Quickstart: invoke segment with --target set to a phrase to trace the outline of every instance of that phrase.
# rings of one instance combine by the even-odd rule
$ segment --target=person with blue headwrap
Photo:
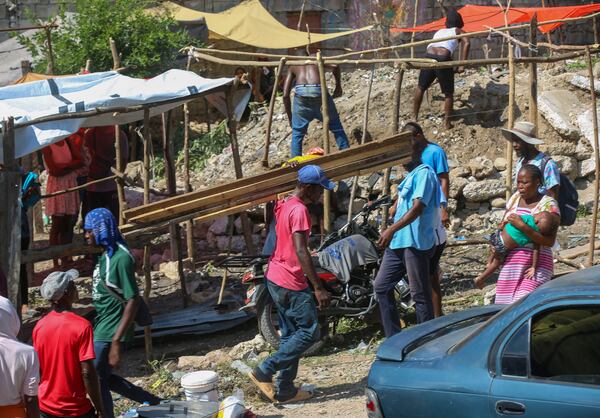
[[[104,251],[100,256],[94,270],[92,296],[96,314],[94,333],[95,366],[99,376],[103,403],[107,418],[114,418],[111,390],[125,397],[140,403],[148,402],[153,405],[159,403],[160,399],[112,373],[112,369],[118,366],[120,361],[121,343],[131,340],[134,320],[140,301],[139,292],[135,278],[135,261],[119,231],[116,219],[107,208],[98,208],[87,213],[84,222],[85,238],[89,245],[102,247]]]

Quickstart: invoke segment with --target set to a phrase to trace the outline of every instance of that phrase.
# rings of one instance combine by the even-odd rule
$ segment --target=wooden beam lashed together
[[[325,66],[320,50],[317,53],[317,63],[321,87],[321,107],[323,123],[323,148],[326,155],[330,153],[330,145],[329,126],[330,122],[328,100],[328,93],[325,75]],[[324,228],[325,236],[331,232],[331,193],[329,190],[325,190],[323,197],[323,208],[324,210],[323,217]]]
[[[529,98],[529,119],[531,123],[535,124],[536,128],[535,136],[537,134],[537,130],[539,130],[538,117],[538,86],[537,67],[537,63],[533,62],[529,64],[529,81],[530,85]],[[532,57],[537,56],[537,14],[534,14],[531,23],[529,37],[529,56]]]
[[[226,94],[226,99],[229,133],[235,172],[237,180],[243,177],[242,165],[239,153],[239,147],[237,137],[237,122],[234,114],[233,103],[233,93],[237,90],[239,83],[239,79],[236,77],[230,89]],[[242,225],[242,229],[248,253],[252,255],[257,253],[256,248],[252,239],[252,233],[251,224],[245,212],[240,214],[240,220]]]
[[[143,123],[143,202],[145,205],[150,203],[150,150],[151,146],[150,129],[150,113],[149,109],[145,109]],[[151,253],[149,245],[144,245],[143,261],[144,287],[143,298],[147,305],[149,304],[152,284],[151,277],[151,268],[150,259]],[[153,348],[151,327],[148,326],[144,328],[144,335],[146,359],[149,361],[153,359]]]
[[[396,73],[393,105],[392,118],[392,134],[396,135],[399,131],[399,117],[400,111],[401,93],[405,69],[401,67],[396,69]],[[383,189],[382,193],[385,195],[390,195],[390,183],[392,166],[384,171],[383,185]],[[387,228],[387,221],[389,214],[389,206],[383,206],[382,216],[381,233]]]
[[[267,115],[267,122],[265,142],[264,149],[263,159],[262,163],[263,167],[268,167],[269,165],[270,140],[271,136],[272,121],[275,104],[277,97],[277,93],[279,82],[282,76],[284,66],[286,61],[286,57],[282,57],[280,61],[279,65],[276,70],[275,77],[274,88],[273,88],[269,104],[269,107]]]
[[[8,297],[15,306],[20,306],[19,284],[21,251],[20,246],[21,236],[21,212],[18,200],[21,184],[21,176],[15,156],[15,143],[14,120],[12,117],[2,121],[2,158],[3,168],[0,172],[0,195],[4,201],[0,208],[0,265],[5,275],[7,282]]]

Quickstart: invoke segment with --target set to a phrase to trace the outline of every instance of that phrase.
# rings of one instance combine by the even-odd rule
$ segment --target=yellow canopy
[[[60,77],[61,76],[57,76],[41,74],[37,73],[29,72],[20,78],[12,82],[13,85],[18,84],[26,83],[36,81],[52,78],[56,77]]]
[[[160,7],[167,8],[178,22],[190,24],[204,18],[209,31],[209,39],[227,39],[259,48],[278,49],[285,49],[298,47],[331,39],[371,29],[372,25],[353,30],[327,34],[311,33],[309,41],[307,32],[299,31],[288,28],[275,19],[262,5],[259,0],[248,0],[220,13],[206,13],[187,8],[166,0],[159,8],[150,9],[149,12],[159,13]]]

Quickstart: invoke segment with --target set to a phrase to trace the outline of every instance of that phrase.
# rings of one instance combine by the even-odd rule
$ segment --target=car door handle
[[[517,402],[509,401],[497,401],[496,404],[496,410],[499,414],[506,415],[523,415],[525,412],[525,405]]]

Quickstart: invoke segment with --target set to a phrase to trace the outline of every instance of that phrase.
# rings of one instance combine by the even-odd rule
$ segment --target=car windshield
[[[486,321],[482,321],[481,325],[478,327],[471,333],[449,350],[449,354],[459,350],[472,339],[474,338],[487,327],[492,325],[502,316],[506,315],[510,315],[510,312],[517,309],[530,295],[526,295],[518,301],[512,304],[505,307],[492,316],[486,318]]]

